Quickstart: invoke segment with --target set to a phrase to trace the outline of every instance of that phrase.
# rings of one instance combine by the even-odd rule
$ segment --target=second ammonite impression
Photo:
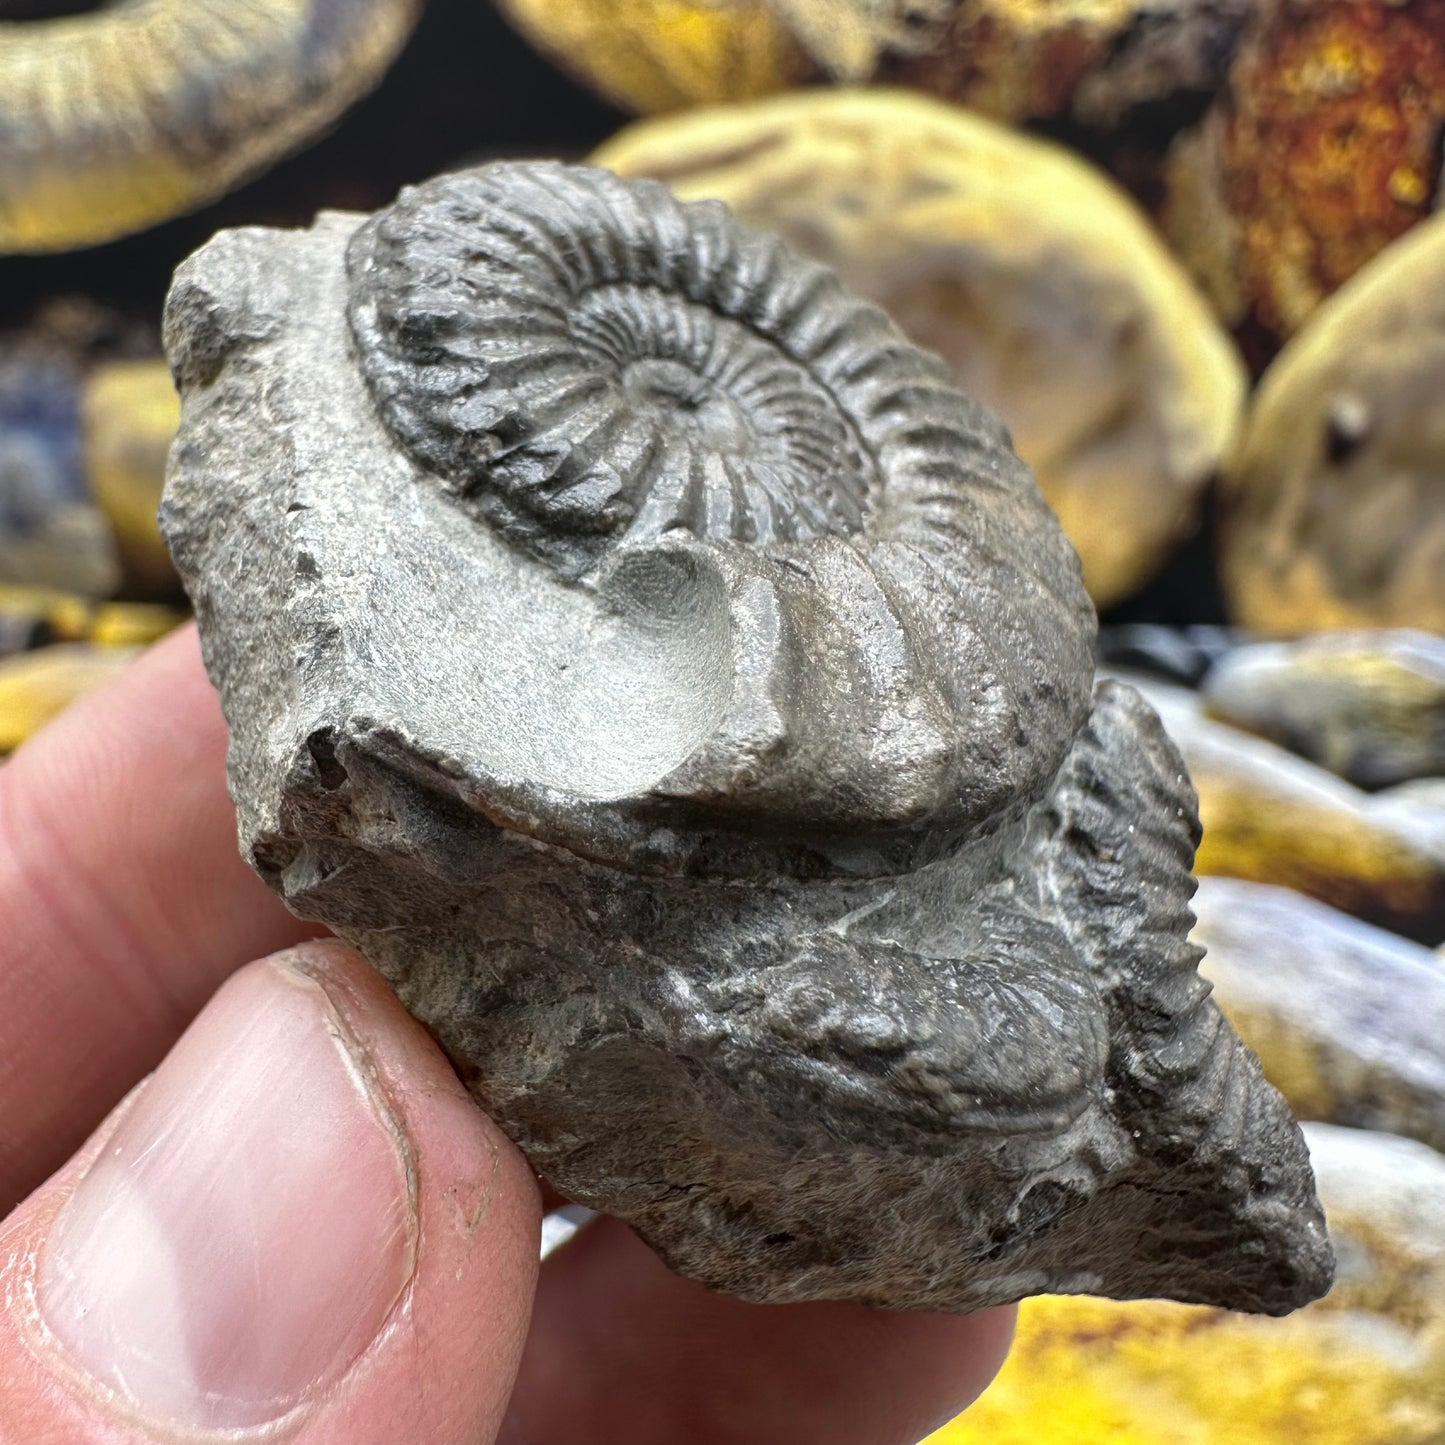
[[[719,204],[679,204],[661,185],[555,164],[497,164],[431,181],[371,218],[326,214],[310,232],[224,232],[177,273],[166,329],[185,404],[164,514],[232,727],[231,777],[248,858],[289,904],[356,943],[444,1043],[476,1096],[560,1191],[630,1221],[680,1272],[751,1300],[843,1298],[896,1307],[967,1310],[1043,1291],[1154,1295],[1283,1313],[1326,1289],[1331,1262],[1304,1145],[1286,1107],[1209,1000],[1187,937],[1197,819],[1185,768],[1148,707],[1126,686],[1092,684],[1092,614],[1073,554],[998,422],[949,386],[941,363],[775,237],[745,232]]]

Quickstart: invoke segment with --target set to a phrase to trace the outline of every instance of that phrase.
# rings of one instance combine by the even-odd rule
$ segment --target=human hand
[[[598,1220],[538,1269],[539,1188],[520,1154],[471,1102],[435,1045],[358,955],[293,919],[240,861],[224,778],[224,726],[188,628],[38,734],[0,774],[0,1211],[35,1189],[0,1225],[0,1441],[5,1445],[180,1445],[214,1439],[332,1445],[905,1445],[962,1409],[990,1380],[1007,1349],[1012,1311],[958,1317],[874,1312],[850,1305],[753,1306],[715,1295],[672,1274],[618,1221]]]

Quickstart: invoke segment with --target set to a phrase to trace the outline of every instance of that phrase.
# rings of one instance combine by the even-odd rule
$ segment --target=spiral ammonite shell
[[[747,232],[716,202],[681,203],[655,181],[624,181],[603,170],[547,164],[496,164],[419,186],[359,228],[349,246],[350,322],[362,371],[385,426],[434,483],[519,547],[573,581],[646,547],[694,545],[694,560],[735,592],[751,577],[772,595],[782,634],[753,668],[777,721],[767,740],[720,724],[711,743],[631,807],[647,832],[661,816],[690,830],[766,820],[766,828],[836,857],[838,837],[868,835],[869,858],[839,866],[887,873],[923,851],[990,829],[1038,797],[1088,708],[1093,620],[1076,559],[996,419],[952,388],[941,360],[909,343],[882,310],[849,294],[831,270],[801,258],[773,234]],[[867,600],[841,601],[856,586]]]
[[[859,373],[858,344],[897,341],[887,317],[845,297],[832,273],[797,260],[776,236],[744,233],[720,206],[683,208],[658,187],[633,189],[607,172],[558,167],[496,166],[409,193],[358,233],[351,252],[358,279],[351,312],[364,371],[393,434],[449,486],[568,571],[590,562],[602,540],[643,541],[680,526],[698,537],[766,543],[859,531],[880,481],[876,455],[860,431],[879,382]],[[905,354],[901,379],[934,382],[939,375],[920,354]]]
[[[967,1310],[1045,1290],[1158,1295],[1278,1312],[1320,1292],[1330,1263],[1304,1150],[1287,1110],[1209,1001],[1187,938],[1197,824],[1184,766],[1145,704],[1125,687],[1092,688],[1092,619],[1076,559],[997,420],[946,385],[941,364],[775,237],[748,234],[717,204],[680,204],[658,185],[552,164],[504,164],[427,182],[375,217],[324,215],[309,233],[223,233],[177,273],[165,329],[184,404],[163,514],[233,731],[228,765],[247,856],[289,905],[360,947],[440,1040],[480,1102],[560,1191],[627,1220],[681,1273],[754,1300],[850,1299],[898,1307]]]

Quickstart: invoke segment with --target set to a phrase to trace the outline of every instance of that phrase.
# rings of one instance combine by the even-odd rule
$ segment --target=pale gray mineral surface
[[[163,515],[232,729],[230,768],[246,856],[290,905],[357,944],[443,1042],[478,1099],[564,1194],[628,1220],[682,1273],[755,1301],[849,1298],[886,1306],[967,1310],[1047,1290],[1172,1297],[1273,1313],[1292,1309],[1328,1287],[1331,1260],[1304,1146],[1286,1106],[1208,999],[1188,937],[1197,818],[1185,768],[1151,712],[1127,686],[1092,686],[1093,619],[1073,554],[998,422],[948,387],[943,368],[822,269],[735,225],[718,205],[680,206],[659,186],[556,165],[496,165],[421,186],[373,218],[327,214],[309,232],[224,232],[178,272],[166,324],[185,409]]]

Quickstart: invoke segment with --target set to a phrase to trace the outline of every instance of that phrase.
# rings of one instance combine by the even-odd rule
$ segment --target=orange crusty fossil
[[[1180,140],[1168,163],[1165,221],[1171,240],[1209,290],[1221,314],[1232,323],[1252,321],[1278,337],[1290,335],[1321,301],[1400,235],[1433,211],[1437,201],[1445,120],[1445,0],[1267,0],[1245,34],[1230,74],[1228,88],[1198,131]]]

